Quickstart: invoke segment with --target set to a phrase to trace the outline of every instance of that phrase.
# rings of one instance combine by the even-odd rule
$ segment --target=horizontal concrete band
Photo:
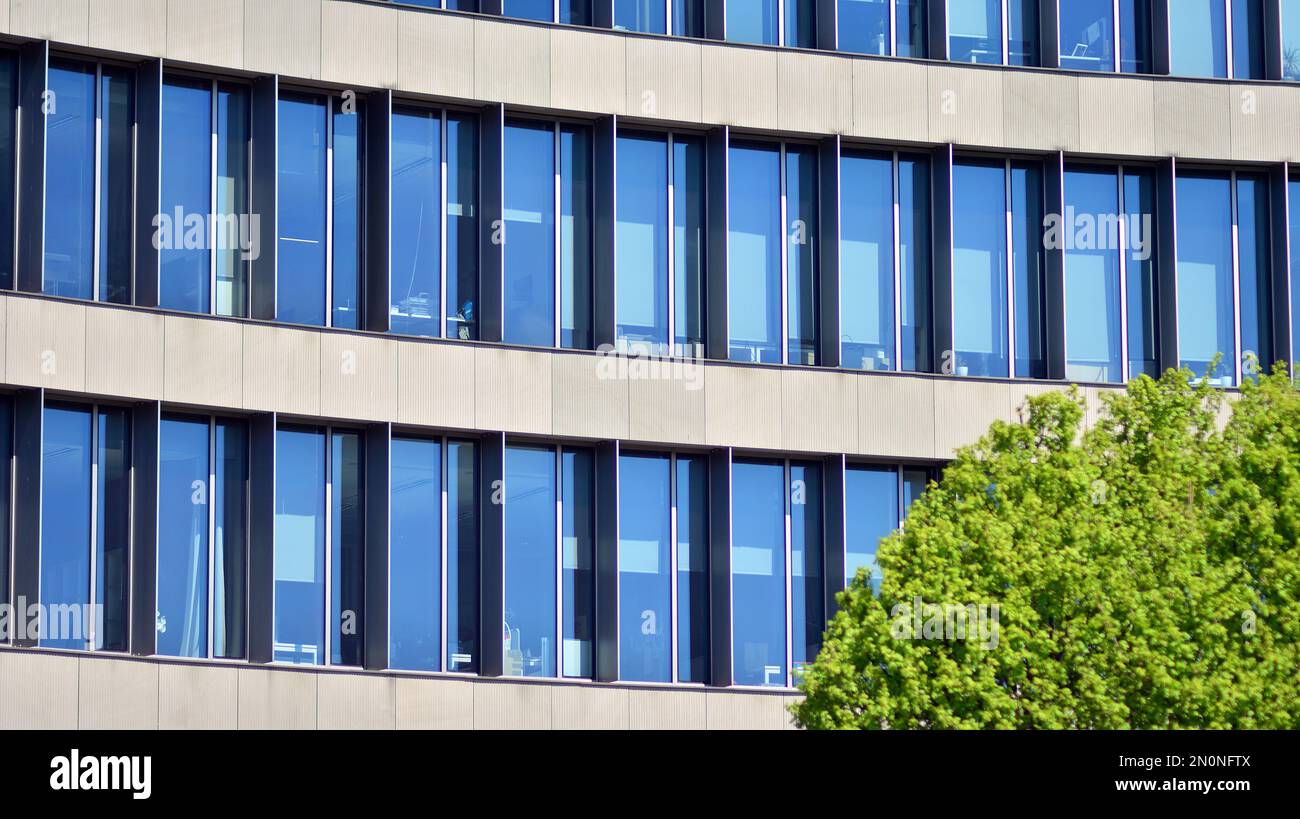
[[[994,420],[1017,420],[1026,395],[1064,388],[1060,383],[961,379],[953,376],[880,373],[709,362],[648,364],[587,351],[547,350],[278,325],[9,294],[0,296],[0,384],[119,399],[140,399],[212,409],[353,421],[374,421],[433,428],[703,447],[719,447],[928,460],[948,459],[956,447],[974,442]],[[1107,387],[1084,390],[1094,412]]]
[[[1018,69],[809,52],[508,21],[496,18],[331,0],[0,0],[0,32],[126,54],[156,57],[208,67],[459,99],[698,125],[727,125],[760,131],[843,135],[873,140],[1138,157],[1175,156],[1192,160],[1261,162],[1300,161],[1300,86]]]
[[[643,729],[779,729],[792,726],[785,707],[798,696],[790,693],[642,687],[615,683],[542,682],[400,675],[386,672],[363,672],[140,659],[0,647],[0,729]]]

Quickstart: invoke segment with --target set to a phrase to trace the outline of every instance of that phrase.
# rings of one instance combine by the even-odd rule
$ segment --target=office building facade
[[[1091,408],[1130,379],[1183,365],[1227,390],[1294,350],[1292,161],[1300,160],[1300,3],[1292,0],[716,0],[444,0],[0,0],[0,448],[6,638],[0,649],[0,724],[7,727],[780,728],[840,590],[862,568],[876,583],[875,548],[956,451],[998,420],[1016,420],[1026,396],[1078,383]]]

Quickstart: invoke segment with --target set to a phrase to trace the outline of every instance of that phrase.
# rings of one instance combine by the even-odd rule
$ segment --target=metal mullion
[[[439,316],[437,322],[439,329],[438,336],[444,338],[448,336],[447,320],[449,311],[447,307],[447,284],[449,272],[447,268],[448,204],[448,136],[447,113],[445,109],[441,112],[440,133],[440,187],[439,200],[441,229],[439,240]]]
[[[1120,166],[1117,175],[1117,196],[1119,216],[1118,220],[1119,294],[1120,303],[1121,379],[1126,384],[1130,379],[1130,360],[1128,330],[1127,254],[1128,242],[1128,214],[1125,193],[1125,175],[1124,166]]]
[[[98,548],[99,467],[100,469],[98,424],[99,406],[93,404],[90,411],[91,429],[90,443],[91,450],[90,500],[89,583],[90,618],[88,623],[83,623],[88,629],[88,650],[96,650],[100,637],[97,628],[101,620],[97,591]]]
[[[210,187],[208,244],[209,270],[209,290],[207,312],[210,316],[219,314],[217,292],[217,249],[212,240],[215,229],[217,210],[218,181],[219,127],[219,82],[215,79],[211,81],[210,104],[210,152],[209,183]]]
[[[440,645],[441,653],[436,667],[440,670],[450,671],[448,633],[447,623],[449,610],[448,605],[448,489],[450,474],[449,451],[449,439],[444,435],[440,440],[441,444],[439,453],[441,481],[440,501],[441,505],[440,528],[440,584],[441,590]],[[389,578],[391,582],[391,549]]]
[[[787,188],[787,161],[786,146],[784,142],[779,145],[780,215],[781,246],[780,261],[780,298],[781,304],[779,352],[779,361],[783,364],[789,364],[789,278],[788,271],[790,235],[790,226],[788,221]]]
[[[901,293],[901,239],[900,220],[901,216],[900,195],[900,173],[898,152],[894,151],[892,157],[892,214],[893,246],[892,250],[894,283],[893,292],[894,314],[893,326],[894,346],[890,370],[901,371],[901,347],[902,343],[901,322],[902,318],[901,313],[902,306]]]
[[[1232,5],[1231,0],[1223,0],[1223,4],[1225,16],[1226,58],[1226,76],[1230,79],[1234,78],[1235,73],[1234,68],[1234,56]]]
[[[102,125],[103,113],[102,84],[102,65],[96,62],[95,71],[95,129],[93,203],[92,293],[91,300],[100,301],[101,264],[101,233],[103,177]]]
[[[1229,173],[1230,187],[1232,263],[1232,291],[1231,296],[1234,330],[1234,361],[1232,371],[1234,378],[1234,385],[1240,385],[1242,381],[1242,361],[1244,353],[1241,342],[1240,268],[1239,261],[1239,208],[1236,170]]]
[[[678,506],[677,453],[670,453],[668,458],[670,495],[669,522],[670,526],[669,563],[670,595],[670,633],[669,637],[671,668],[671,681],[675,683],[680,681],[680,671],[678,657],[678,577]]]
[[[552,23],[560,23],[559,12],[560,4],[560,0],[553,0],[553,10]]]
[[[317,665],[332,665],[332,602],[333,568],[332,563],[333,531],[332,510],[333,484],[333,429],[327,425],[324,436],[325,453],[324,486],[325,501],[324,552],[324,623],[323,656]]]
[[[557,348],[562,347],[563,339],[562,319],[563,281],[561,266],[562,225],[561,208],[561,127],[559,122],[554,122],[553,127],[553,238],[554,245],[553,262],[553,294],[554,322],[553,345]]]
[[[785,636],[785,654],[783,666],[784,685],[790,686],[793,675],[792,663],[793,651],[793,621],[791,545],[792,523],[792,474],[791,461],[787,457],[784,461],[784,556]],[[767,684],[766,672],[762,683]]]
[[[777,44],[783,46],[788,45],[785,41],[785,4],[784,0],[777,0],[778,21]]]
[[[1014,283],[1013,207],[1011,179],[1011,159],[1006,159],[1004,167],[1005,224],[1005,238],[1006,308],[1008,310],[1007,321],[1008,378],[1016,378],[1016,340],[1015,336],[1016,298]]]
[[[672,132],[667,134],[667,194],[666,198],[667,234],[667,352],[675,357],[678,353],[676,348],[675,283],[676,274],[675,211],[675,144]]]
[[[564,603],[563,575],[564,571],[563,534],[563,482],[564,478],[563,463],[564,448],[561,444],[555,448],[556,457],[555,464],[555,544],[557,560],[557,568],[554,580],[556,596],[555,627],[554,633],[556,638],[555,649],[556,666],[553,676],[558,679],[564,677],[563,607]]]
[[[888,0],[889,20],[889,42],[884,53],[889,56],[896,56],[897,46],[897,4],[896,0]],[[838,29],[838,1],[836,4],[837,8],[836,15]],[[838,35],[836,41],[838,44]]]
[[[1010,65],[1009,22],[1008,18],[1009,10],[1007,0],[1001,0],[1001,65]]]
[[[211,658],[214,653],[214,635],[215,625],[213,617],[214,608],[215,568],[215,510],[216,462],[216,419],[209,415],[208,424],[208,484],[206,488],[208,537],[207,562],[207,648],[206,657]]]
[[[665,35],[672,36],[674,29],[674,23],[672,9],[672,0],[664,0],[665,12]]]
[[[1122,63],[1121,57],[1122,49],[1122,38],[1120,7],[1120,0],[1113,0],[1112,5],[1112,28],[1113,42],[1112,46],[1113,56],[1112,60],[1113,68],[1114,73],[1121,73]]]
[[[335,144],[334,121],[334,106],[336,97],[327,94],[325,100],[326,124],[326,140],[325,167],[326,187],[325,207],[326,213],[325,248],[325,305],[324,326],[329,327],[333,325],[333,274],[334,184],[334,156]]]

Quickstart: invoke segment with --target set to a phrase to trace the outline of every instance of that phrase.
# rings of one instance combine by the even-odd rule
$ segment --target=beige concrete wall
[[[793,727],[787,708],[798,696],[790,691],[755,692],[552,681],[548,682],[406,675],[389,673],[175,661],[0,647],[0,728],[51,729],[462,729],[781,729]]]
[[[379,87],[458,100],[501,101],[514,105],[703,125],[729,124],[738,128],[813,134],[839,133],[864,139],[1125,156],[1174,155],[1190,159],[1276,162],[1300,159],[1300,141],[1292,136],[1300,114],[1300,85],[1106,75],[903,60],[770,48],[558,26],[341,0],[0,0],[0,31],[25,37],[244,72],[278,73],[290,78]]]

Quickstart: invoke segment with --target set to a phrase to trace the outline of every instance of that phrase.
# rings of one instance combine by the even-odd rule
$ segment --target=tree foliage
[[[1020,423],[996,422],[980,441],[963,449],[910,511],[905,527],[882,541],[877,558],[884,577],[875,595],[864,570],[839,597],[839,610],[828,625],[823,648],[800,685],[806,697],[792,709],[798,724],[812,728],[1300,728],[1300,393],[1281,369],[1244,385],[1230,412],[1224,395],[1182,371],[1169,371],[1158,381],[1143,376],[1104,401],[1098,418],[1084,431],[1085,408],[1076,389],[1028,398]],[[997,607],[997,645],[947,634],[931,639],[900,638],[896,624],[916,602]]]

